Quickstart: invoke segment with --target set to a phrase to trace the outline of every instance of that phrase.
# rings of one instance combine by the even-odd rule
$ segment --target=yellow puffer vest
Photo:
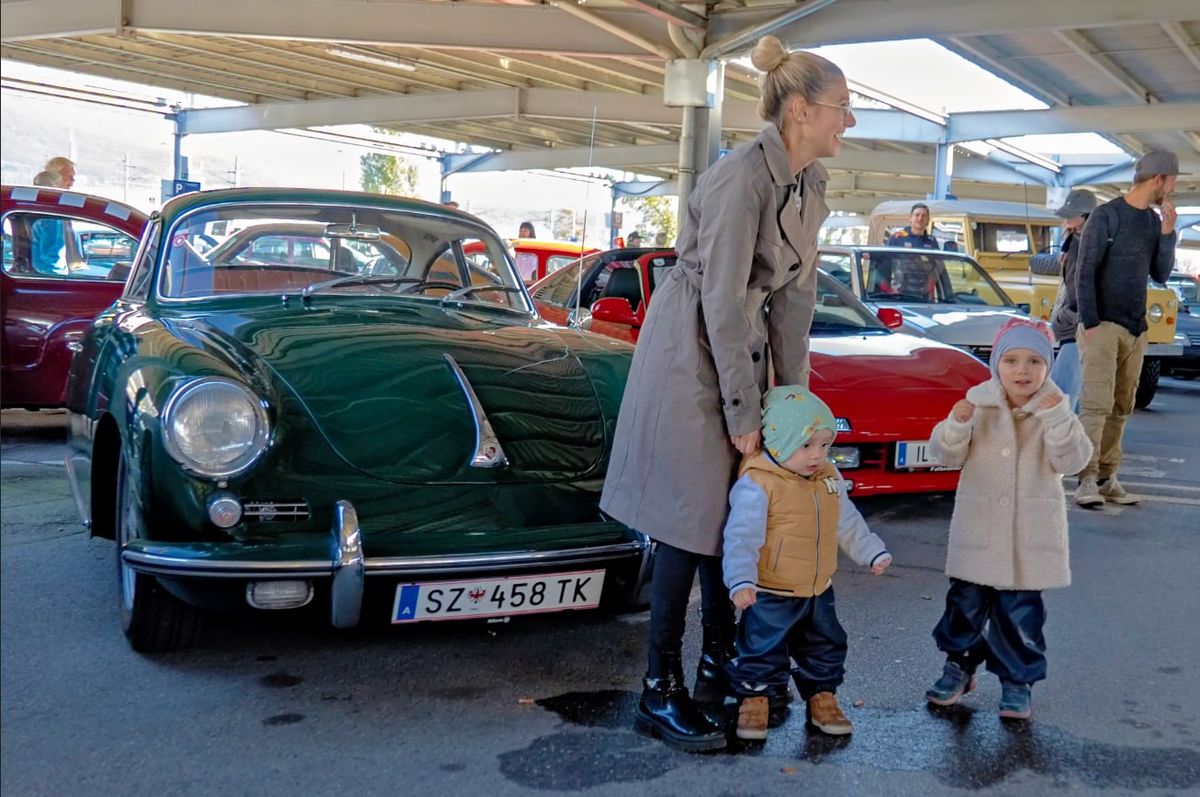
[[[742,462],[738,476],[749,475],[767,494],[769,502],[768,519],[765,542],[759,553],[757,587],[771,592],[797,597],[811,597],[825,592],[836,569],[838,552],[837,529],[839,514],[838,475],[832,464],[826,463],[811,477],[801,476],[778,465],[762,453]]]

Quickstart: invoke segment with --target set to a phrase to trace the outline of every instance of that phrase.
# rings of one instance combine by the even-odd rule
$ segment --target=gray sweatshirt
[[[1122,195],[1100,206],[1090,214],[1078,242],[1079,250],[1076,271],[1077,304],[1080,320],[1085,328],[1093,328],[1106,321],[1118,324],[1137,337],[1148,328],[1145,318],[1148,278],[1164,283],[1173,268],[1176,238],[1175,232],[1163,236],[1160,217],[1151,209],[1140,210],[1130,205]],[[1117,222],[1115,233],[1110,228],[1109,217],[1115,213]]]

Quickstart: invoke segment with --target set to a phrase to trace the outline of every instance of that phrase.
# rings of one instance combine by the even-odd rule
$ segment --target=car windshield
[[[1011,301],[983,270],[971,258],[941,255],[918,250],[898,249],[884,252],[862,252],[859,265],[864,295],[868,301],[913,304],[965,304],[1000,307],[1012,306]]]
[[[811,327],[812,333],[817,335],[858,334],[866,332],[887,332],[882,324],[853,294],[834,278],[823,271],[818,271],[815,309]]]
[[[191,299],[240,294],[317,294],[396,296],[498,307],[527,313],[533,310],[505,245],[485,226],[437,214],[384,209],[375,207],[257,204],[247,203],[202,210],[183,218],[172,229],[158,284],[159,296],[169,299]]]

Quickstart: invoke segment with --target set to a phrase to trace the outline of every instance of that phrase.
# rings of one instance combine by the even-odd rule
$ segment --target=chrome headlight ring
[[[189,471],[206,478],[221,479],[239,475],[254,465],[268,448],[270,433],[270,425],[265,403],[246,385],[233,379],[221,377],[202,377],[186,381],[174,389],[165,403],[162,415],[162,426],[164,446],[169,455]],[[239,448],[231,457],[204,460],[197,457],[196,446],[183,439],[176,428],[177,422],[198,424],[207,419],[202,416],[194,419],[185,413],[204,413],[204,409],[193,409],[193,403],[206,393],[224,394],[225,398],[236,403],[241,400],[244,413],[242,421],[250,425],[249,433],[217,442],[216,448]]]
[[[1162,305],[1154,301],[1148,309],[1147,316],[1152,323],[1156,323],[1162,320],[1164,313]]]

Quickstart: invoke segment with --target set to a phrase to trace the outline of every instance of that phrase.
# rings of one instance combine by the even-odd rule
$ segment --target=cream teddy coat
[[[951,522],[946,568],[949,576],[982,585],[1009,590],[1041,590],[1069,586],[1070,576],[1066,502],[1061,476],[1078,472],[1088,463],[1093,447],[1065,399],[1046,411],[1037,409],[1045,395],[1062,393],[1049,378],[1025,406],[1015,410],[1009,407],[1000,381],[995,378],[971,388],[965,397],[977,407],[970,421],[960,424],[952,414],[936,426],[931,437],[931,451],[942,465],[963,466]]]

